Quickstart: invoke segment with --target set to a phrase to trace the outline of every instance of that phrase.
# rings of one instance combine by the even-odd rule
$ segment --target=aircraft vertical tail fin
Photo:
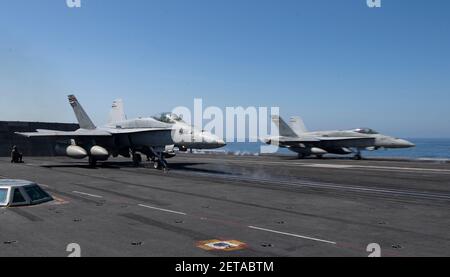
[[[74,111],[76,117],[80,126],[80,128],[84,129],[88,129],[91,130],[96,129],[96,127],[83,108],[74,95],[69,95],[68,97],[70,105],[71,105]]]
[[[279,134],[280,136],[291,137],[298,137],[298,136],[292,129],[281,117],[277,115],[273,115],[272,118],[272,120],[279,130]]]
[[[294,132],[299,136],[300,136],[304,133],[308,132],[308,131],[301,117],[295,116],[290,118],[290,122],[289,125]]]
[[[111,112],[110,111],[109,123],[112,124],[124,121],[126,120],[126,116],[124,110],[124,106],[123,101],[122,99],[118,99],[114,101],[113,102]]]

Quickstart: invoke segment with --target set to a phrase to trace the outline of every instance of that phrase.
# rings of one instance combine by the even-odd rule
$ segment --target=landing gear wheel
[[[299,159],[304,159],[306,156],[303,154],[298,154],[297,157]]]
[[[323,155],[317,155],[315,156],[319,159],[323,159]]]
[[[165,173],[169,171],[168,165],[166,160],[163,158],[160,160],[161,167],[162,169]]]
[[[362,158],[361,154],[356,154],[354,157],[355,160],[362,160]]]
[[[139,166],[142,161],[142,156],[139,154],[133,154],[133,162],[134,166],[137,166],[135,167]]]
[[[156,151],[155,149],[151,148],[150,147],[151,155],[151,161],[152,159],[154,169],[161,169],[165,171],[163,172],[167,172],[168,168],[168,165],[166,160],[164,156],[165,154],[164,152],[160,151]]]

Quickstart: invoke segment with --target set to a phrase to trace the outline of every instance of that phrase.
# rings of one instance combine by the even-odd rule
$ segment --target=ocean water
[[[416,144],[417,147],[405,149],[382,149],[375,151],[363,151],[363,155],[367,157],[388,157],[399,158],[422,159],[450,159],[450,139],[407,139]],[[240,155],[256,155],[260,153],[260,147],[265,145],[259,142],[255,143],[246,142],[244,143],[229,143],[219,151],[231,154]],[[286,149],[280,149],[277,154],[295,155],[296,154]]]

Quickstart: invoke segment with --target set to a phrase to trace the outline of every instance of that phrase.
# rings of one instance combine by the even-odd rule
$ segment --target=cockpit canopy
[[[167,112],[163,113],[161,113],[154,116],[152,116],[152,118],[161,122],[173,124],[179,122],[184,122],[181,116],[179,116],[173,113]]]
[[[358,133],[365,134],[379,134],[379,133],[372,129],[368,128],[360,128],[353,130]]]
[[[19,180],[10,180],[2,179],[0,182],[0,207],[6,207],[23,206],[34,205],[43,203],[48,202],[54,199],[38,185],[36,183],[27,181]]]

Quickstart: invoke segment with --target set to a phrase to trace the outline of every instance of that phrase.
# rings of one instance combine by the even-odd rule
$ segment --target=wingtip
[[[26,137],[29,137],[27,134],[19,132],[14,132],[15,135]]]

